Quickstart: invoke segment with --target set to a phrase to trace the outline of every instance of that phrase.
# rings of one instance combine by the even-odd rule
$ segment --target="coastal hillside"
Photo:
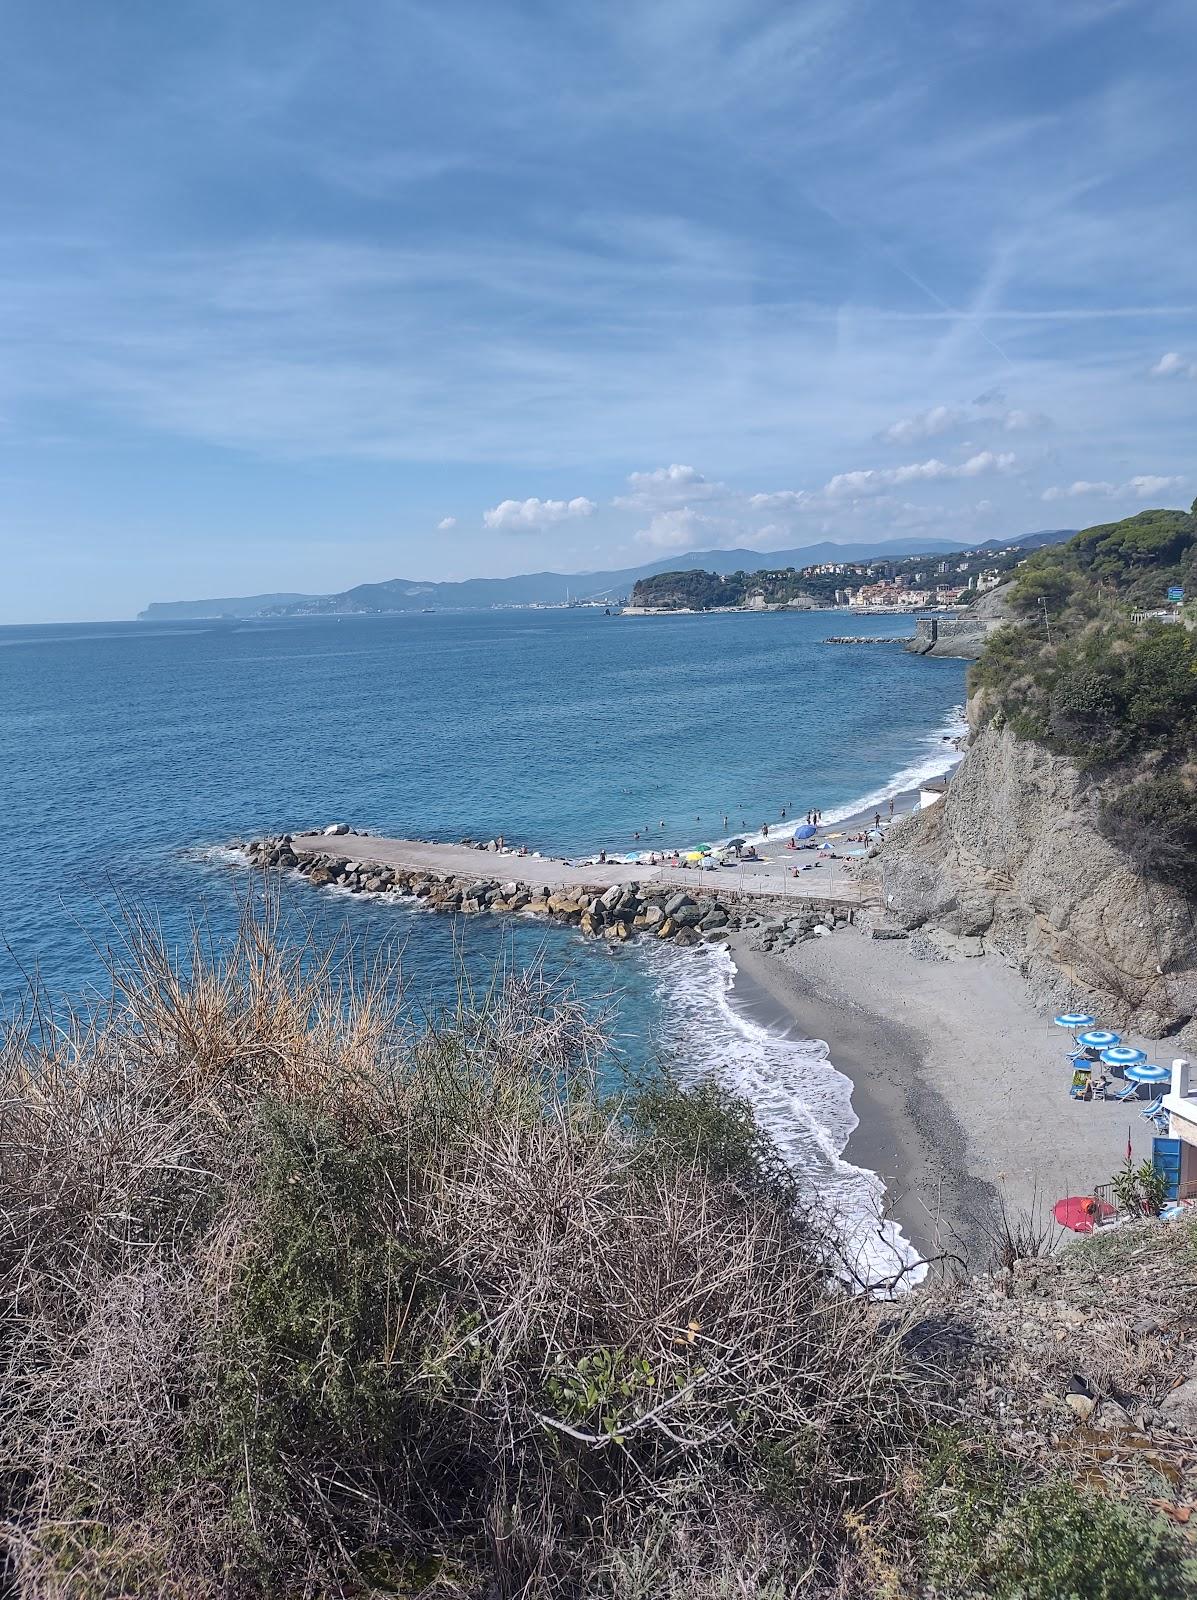
[[[939,1283],[893,1304],[845,1293],[834,1218],[814,1216],[747,1104],[716,1088],[606,1082],[598,1069],[604,1042],[570,996],[524,974],[422,1032],[400,1018],[385,961],[365,976],[346,951],[279,948],[269,916],[247,916],[236,947],[216,956],[198,935],[189,978],[180,978],[173,950],[139,927],[113,977],[113,1001],[97,1018],[16,1025],[0,1042],[0,1291],[0,1588],[15,1600],[243,1600],[307,1595],[362,1600],[784,1600],[901,1600],[1081,1596],[1094,1600],[1184,1600],[1197,1577],[1193,1537],[1197,1242],[1191,1224],[1134,1226],[1049,1260],[1034,1228],[1005,1230],[992,1277]]]
[[[357,585],[329,594],[283,594],[187,601],[154,601],[138,614],[139,620],[170,621],[206,618],[296,615],[360,615],[532,605],[563,605],[570,601],[612,601],[625,599],[638,580],[663,571],[704,569],[728,575],[759,559],[759,552],[732,548],[673,555],[629,569],[570,573],[540,572],[504,577],[442,581],[399,578]],[[801,567],[812,563],[887,559],[893,561],[921,553],[942,555],[955,549],[949,540],[877,539],[871,542],[840,544],[827,541],[772,553],[775,567]],[[1072,530],[1043,530],[1017,539],[1024,551],[1071,537]],[[995,539],[978,548],[995,551],[1006,548],[1010,541]]]
[[[1025,972],[1046,998],[1093,1001],[1152,1037],[1192,1032],[1197,1006],[1197,639],[1191,602],[1197,580],[1197,516],[1194,511],[1155,510],[1083,531],[1065,546],[1031,556],[1000,591],[1012,619],[993,633],[969,675],[971,744],[942,804],[901,826],[865,870],[877,878],[891,912],[909,927],[933,921],[955,932],[983,936]]]
[[[970,549],[924,552],[901,558],[894,555],[854,561],[844,552],[838,558],[797,567],[777,564],[765,569],[726,572],[680,569],[655,573],[637,580],[630,599],[633,609],[654,610],[758,609],[787,606],[805,608],[843,604],[863,588],[881,603],[891,588],[890,604],[900,599],[899,591],[922,595],[928,603],[969,604],[1027,557],[1029,546],[1020,542],[996,549],[990,544]]]

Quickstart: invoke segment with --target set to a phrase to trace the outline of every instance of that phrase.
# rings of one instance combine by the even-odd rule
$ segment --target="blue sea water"
[[[99,982],[120,899],[138,904],[180,942],[198,917],[218,936],[233,926],[242,875],[220,848],[234,839],[343,819],[372,831],[447,840],[496,836],[555,854],[634,849],[637,831],[659,846],[684,845],[818,808],[843,815],[948,764],[942,734],[964,694],[961,664],[909,657],[893,645],[828,646],[827,632],[906,633],[905,619],[784,614],[620,618],[587,609],[172,625],[122,624],[0,628],[0,745],[7,838],[0,912],[0,1009],[16,1004],[35,969],[50,996],[82,997]],[[454,922],[414,908],[295,888],[304,916],[325,936],[346,924],[361,940],[402,942],[406,992],[422,1007],[451,1002],[462,963],[481,982],[498,962],[540,959],[609,1016],[617,1048],[636,1064],[668,1054],[690,1072],[718,1071],[772,1104],[771,1123],[796,1160],[825,1182],[853,1182],[834,1170],[851,1125],[850,1088],[819,1051],[759,1037],[726,1003],[731,966],[723,952],[668,952],[633,944],[610,952],[566,931],[478,917]]]

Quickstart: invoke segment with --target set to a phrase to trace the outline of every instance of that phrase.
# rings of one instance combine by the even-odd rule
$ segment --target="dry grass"
[[[346,952],[280,948],[270,912],[246,912],[235,947],[222,956],[198,941],[183,971],[150,928],[134,920],[104,1008],[57,1020],[38,1008],[0,1044],[0,1505],[10,1593],[22,1600],[81,1600],[121,1593],[205,1596],[322,1594],[775,1596],[817,1581],[830,1594],[863,1507],[883,1505],[931,1401],[902,1354],[904,1323],[844,1294],[794,1199],[752,1155],[712,1164],[709,1153],[740,1111],[711,1097],[699,1106],[709,1135],[689,1148],[600,1091],[601,1038],[578,1006],[535,974],[510,977],[456,1015],[419,1031],[404,1021],[386,962],[363,972]]]

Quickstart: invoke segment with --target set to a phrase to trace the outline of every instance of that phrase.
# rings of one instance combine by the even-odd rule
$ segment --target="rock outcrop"
[[[1142,877],[1127,854],[1101,835],[1096,822],[1100,790],[1068,762],[991,724],[977,732],[942,801],[899,824],[861,871],[875,882],[892,919],[909,929],[937,928],[963,939],[981,938],[1023,973],[1042,1002],[1072,1009],[1079,1005],[1099,1012],[1104,1021],[1156,1038],[1184,1033],[1190,1048],[1197,1040],[1197,911],[1184,894]]]

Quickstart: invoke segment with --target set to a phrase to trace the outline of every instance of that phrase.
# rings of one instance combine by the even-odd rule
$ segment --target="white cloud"
[[[1030,431],[1050,426],[1050,419],[1040,412],[1018,409],[1011,409],[995,413],[981,409],[988,403],[1003,398],[998,390],[991,396],[980,396],[971,407],[962,408],[939,405],[893,423],[878,436],[882,442],[899,445],[911,444],[982,424],[999,427],[1006,432]]]
[[[543,500],[533,497],[520,501],[509,499],[483,513],[483,522],[488,528],[526,531],[544,527],[569,519],[591,516],[597,508],[596,503],[581,495],[570,500]]]
[[[952,465],[936,458],[892,468],[864,469],[834,475],[825,486],[822,493],[833,499],[874,494],[885,488],[914,482],[968,479],[993,473],[1007,473],[1015,467],[1016,457],[1013,452],[999,453],[980,451],[958,465]]]
[[[447,531],[451,530],[457,526],[457,519],[452,516],[446,516],[437,523],[437,531]]]
[[[1197,361],[1190,361],[1175,350],[1164,354],[1150,370],[1150,377],[1166,377],[1179,376],[1197,379]]]
[[[782,510],[797,511],[810,508],[817,498],[805,490],[784,490],[773,492],[758,492],[749,496],[749,506],[754,510]]]
[[[961,426],[966,426],[972,419],[972,412],[940,405],[908,418],[902,419],[892,424],[883,431],[880,437],[886,442],[897,444],[909,444],[941,435]]]
[[[707,519],[687,506],[654,513],[648,526],[635,534],[636,541],[659,549],[680,549],[690,547],[700,535],[700,529]]]
[[[1181,486],[1186,480],[1181,476],[1137,475],[1119,484],[1103,481],[1076,480],[1072,484],[1052,486],[1043,491],[1041,498],[1046,502],[1091,496],[1146,499]]]
[[[1012,408],[1004,414],[1001,421],[1002,430],[1006,432],[1032,431],[1050,426],[1050,419],[1041,413]]]
[[[615,498],[612,503],[619,510],[648,510],[675,508],[694,500],[711,500],[727,494],[725,485],[709,480],[694,467],[677,463],[653,470],[633,472],[627,479],[631,493]]]

